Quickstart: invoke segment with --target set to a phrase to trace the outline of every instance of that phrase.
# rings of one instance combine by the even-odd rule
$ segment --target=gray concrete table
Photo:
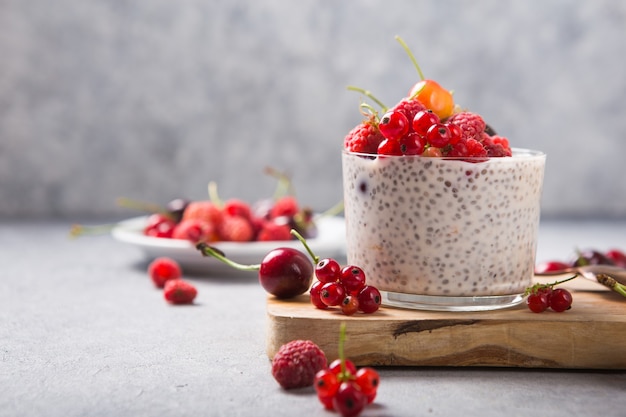
[[[270,363],[265,352],[265,293],[257,284],[255,275],[212,277],[187,276],[199,289],[196,305],[173,307],[164,302],[160,291],[153,288],[145,272],[147,263],[137,249],[117,242],[109,236],[85,237],[75,240],[68,239],[69,224],[58,222],[4,222],[0,223],[0,416],[325,416],[338,415],[323,410],[311,388],[288,393],[280,389],[270,374]],[[468,368],[382,368],[378,401],[363,412],[362,416],[529,416],[626,416],[626,372]],[[544,223],[541,228],[538,259],[567,256],[577,247],[626,247],[626,223]]]

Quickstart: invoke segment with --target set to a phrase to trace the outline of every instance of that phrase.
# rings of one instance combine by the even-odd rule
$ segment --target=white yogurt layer
[[[408,156],[375,158],[344,152],[342,157],[348,262],[364,269],[368,282],[383,291],[411,294],[441,296],[481,296],[519,294],[530,284],[533,277],[545,161],[545,154],[514,148],[512,157],[492,158],[477,163],[451,159]]]

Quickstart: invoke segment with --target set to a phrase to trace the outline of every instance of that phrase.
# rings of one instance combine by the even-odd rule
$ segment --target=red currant
[[[403,154],[401,145],[399,140],[383,139],[385,140],[381,141],[377,149],[377,153],[381,155],[398,156],[404,155]]]
[[[333,409],[332,399],[336,394],[339,387],[339,381],[336,374],[327,368],[319,371],[316,375],[314,381],[314,385],[318,398],[325,408],[331,410]]]
[[[440,148],[432,146],[427,147],[422,154],[422,156],[429,157],[440,157],[444,156]]]
[[[450,132],[450,138],[449,142],[451,145],[455,145],[461,141],[463,135],[461,127],[453,123],[445,123],[448,128]]]
[[[167,280],[169,280],[182,278],[182,270],[177,261],[167,257],[160,257],[153,260],[148,267],[148,273],[155,286],[159,288],[163,288]]]
[[[327,309],[328,307],[321,299],[321,287],[325,284],[319,281],[313,283],[310,289],[310,300],[313,305],[319,309]]]
[[[355,314],[359,309],[358,299],[356,295],[346,295],[341,304],[341,309],[343,313],[344,314],[348,316]]]
[[[343,381],[340,385],[333,399],[333,405],[337,411],[339,411],[343,417],[353,417],[358,415],[363,409],[367,403],[367,398],[354,382],[350,381]]]
[[[343,372],[342,369],[341,359],[336,359],[328,365],[328,369],[332,372],[339,377],[342,377]],[[357,371],[355,364],[349,359],[345,359],[345,372],[349,375],[355,375]]]
[[[423,151],[426,144],[424,137],[415,132],[411,132],[406,135],[399,141],[401,150],[404,155],[420,155]]]
[[[405,114],[399,111],[389,111],[382,116],[378,126],[380,131],[385,138],[392,140],[398,140],[404,136],[409,130],[409,122]]]
[[[441,148],[449,144],[451,136],[449,128],[445,124],[439,123],[434,125],[429,128],[426,134],[426,139],[432,146],[436,147]]]
[[[536,313],[540,313],[546,310],[549,306],[549,300],[547,294],[542,292],[535,292],[530,294],[527,298],[526,302],[528,307],[531,311]]]
[[[571,308],[571,306],[573,299],[571,293],[567,290],[562,288],[558,288],[553,290],[549,298],[550,308],[556,312],[562,312]]]
[[[377,288],[373,286],[367,285],[358,293],[359,309],[363,312],[368,314],[373,313],[378,310],[381,304],[382,300],[381,294]]]
[[[375,399],[377,392],[378,386],[380,381],[380,377],[377,371],[369,367],[365,367],[358,370],[355,376],[355,381],[363,393],[366,395],[368,403],[372,403]]]
[[[321,301],[328,306],[336,306],[340,304],[343,300],[346,294],[344,289],[342,285],[336,282],[329,282],[331,283],[326,283],[321,287],[320,294]]]
[[[439,117],[430,110],[424,110],[418,112],[415,116],[412,122],[412,126],[414,131],[420,135],[425,136],[429,128],[434,125],[439,123],[440,121]]]
[[[343,286],[346,291],[351,294],[355,294],[365,287],[366,281],[366,277],[364,272],[359,266],[350,265],[342,268],[340,275],[340,282]]]
[[[340,277],[341,267],[339,263],[335,260],[331,258],[326,258],[319,261],[316,265],[315,270],[315,274],[318,280],[324,283],[333,282],[337,281]]]

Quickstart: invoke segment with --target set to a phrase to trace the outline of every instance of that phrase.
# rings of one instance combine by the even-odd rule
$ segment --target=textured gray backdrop
[[[143,1],[91,0],[0,0],[0,218],[120,218],[130,214],[115,204],[118,195],[162,203],[176,197],[205,198],[207,182],[217,180],[222,196],[253,200],[272,194],[275,181],[262,173],[267,165],[291,173],[300,199],[318,211],[342,199],[340,153],[343,135],[360,120],[358,111],[359,95],[345,90],[350,83],[369,89],[390,105],[403,96],[418,76],[393,35],[401,35],[411,46],[427,76],[454,90],[457,102],[480,113],[516,146],[539,149],[549,154],[543,201],[543,217],[626,217],[626,74],[626,3],[610,0],[580,1],[504,2],[499,0],[455,1],[397,1],[159,0]]]

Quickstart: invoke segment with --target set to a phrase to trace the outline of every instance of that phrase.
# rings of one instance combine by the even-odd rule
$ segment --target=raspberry
[[[172,234],[172,238],[188,240],[194,243],[214,241],[217,239],[215,228],[213,224],[208,222],[196,219],[186,219],[188,220],[183,220],[178,224],[175,227]]]
[[[285,196],[278,199],[271,208],[269,214],[270,218],[275,218],[284,216],[290,218],[294,217],[299,211],[299,206],[296,198],[292,196]]]
[[[257,235],[256,241],[280,241],[291,240],[290,228],[289,224],[283,223],[278,223],[271,221],[265,221],[262,225]]]
[[[323,351],[313,342],[309,340],[294,340],[281,346],[272,361],[272,375],[281,386],[285,389],[301,388],[313,385],[314,379],[317,372],[327,367],[327,360]]]
[[[447,121],[449,123],[453,123],[460,127],[462,131],[462,139],[468,140],[471,139],[482,141],[486,123],[480,115],[470,112],[461,112],[452,115]]]
[[[166,282],[173,279],[180,279],[182,272],[180,265],[173,259],[166,257],[160,257],[153,260],[148,267],[148,273],[156,287],[163,288]]]
[[[512,151],[508,145],[508,141],[504,138],[497,136],[490,136],[484,133],[483,138],[483,145],[486,150],[489,157],[501,157],[512,156]]]
[[[427,110],[425,106],[419,101],[415,99],[404,98],[389,111],[399,111],[405,114],[405,115],[411,124],[416,114],[421,111]]]
[[[249,220],[252,218],[252,211],[250,205],[246,202],[242,200],[238,199],[230,199],[225,202],[223,208],[223,213],[230,215],[234,215],[243,217]]]
[[[379,144],[384,138],[378,128],[373,121],[369,120],[368,121],[364,121],[351,130],[344,138],[344,148],[350,152],[354,152],[372,154],[376,154]]]
[[[226,215],[218,226],[218,233],[220,238],[225,241],[244,242],[252,240],[254,236],[254,230],[251,222],[247,219],[238,215]]]
[[[164,288],[164,298],[169,302],[173,304],[191,304],[197,295],[197,290],[193,285],[181,279],[174,279],[166,281]]]
[[[190,202],[183,213],[182,220],[201,220],[215,225],[220,223],[223,217],[223,213],[221,209],[211,201],[193,201],[195,202]]]

